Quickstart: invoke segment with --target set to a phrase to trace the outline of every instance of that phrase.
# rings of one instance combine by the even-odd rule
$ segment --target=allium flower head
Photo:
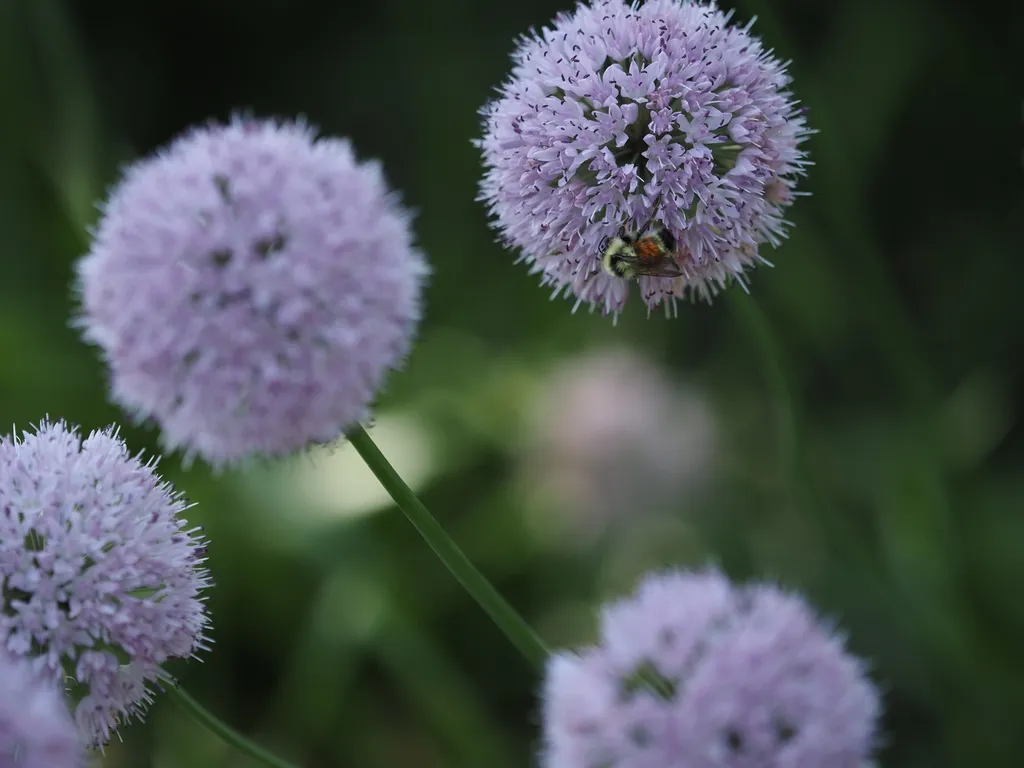
[[[546,681],[544,766],[553,768],[860,768],[872,750],[880,699],[858,660],[847,654],[841,640],[819,622],[802,599],[765,584],[734,587],[720,573],[711,571],[696,573],[674,572],[647,577],[633,597],[603,609],[600,644],[577,654],[559,654],[551,660]]]
[[[0,649],[0,768],[79,768],[83,765],[84,749],[59,689],[50,679],[43,679],[33,671],[28,661],[12,656]]]
[[[485,108],[484,138],[480,141],[486,169],[480,192],[506,245],[518,249],[546,284],[606,313],[617,314],[626,300],[628,283],[601,271],[602,241],[619,233],[643,234],[649,226],[662,226],[676,238],[675,258],[681,277],[640,277],[641,293],[649,309],[663,303],[674,312],[676,299],[692,292],[708,298],[731,277],[741,281],[744,270],[758,262],[761,244],[777,245],[785,234],[784,210],[792,202],[794,183],[807,164],[800,144],[808,131],[790,92],[785,67],[744,27],[729,26],[730,16],[711,3],[653,0],[637,5],[618,0],[599,0],[557,17],[552,26],[522,40],[515,53],[513,69],[498,98]]]
[[[63,423],[43,423],[34,434],[0,440],[0,578],[3,600],[0,616],[0,636],[9,653],[34,656],[36,669],[48,671],[58,683],[72,677],[75,718],[86,740],[102,746],[120,722],[143,712],[151,697],[147,684],[165,678],[160,665],[171,658],[187,658],[206,647],[205,633],[208,619],[200,593],[209,583],[203,541],[179,516],[188,506],[155,472],[155,462],[144,463],[130,454],[114,429],[94,432],[85,439]]]
[[[277,455],[336,439],[347,427],[364,418],[389,369],[402,364],[420,317],[421,288],[427,269],[421,254],[413,248],[409,215],[387,188],[379,163],[358,163],[348,141],[317,137],[305,124],[238,119],[226,125],[197,128],[128,170],[107,201],[90,250],[78,267],[85,338],[101,347],[111,368],[113,398],[138,416],[159,422],[166,446],[202,456],[216,467],[255,455]]]

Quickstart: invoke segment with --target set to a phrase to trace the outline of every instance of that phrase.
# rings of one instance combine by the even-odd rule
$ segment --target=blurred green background
[[[752,297],[734,288],[712,305],[688,305],[675,321],[648,318],[635,294],[617,325],[556,300],[494,243],[476,194],[478,110],[505,76],[515,36],[571,5],[555,1],[386,0],[370,3],[198,0],[179,2],[2,0],[0,4],[0,253],[0,419],[23,429],[49,413],[93,429],[124,418],[105,398],[104,370],[68,326],[72,267],[95,207],[123,163],[153,150],[190,124],[248,109],[259,116],[304,114],[325,132],[351,136],[363,156],[383,159],[390,179],[418,213],[417,233],[434,266],[420,342],[381,400],[373,436],[465,550],[552,645],[573,645],[593,638],[595,606],[655,567],[718,562],[737,578],[770,577],[802,590],[849,634],[852,649],[868,658],[885,694],[883,766],[1024,766],[1024,426],[1024,356],[1021,42],[1024,10],[951,0],[738,0],[736,10],[793,67],[794,89],[810,110],[813,197],[797,200],[792,239],[751,277]],[[172,667],[193,694],[228,722],[304,766],[524,766],[534,762],[538,741],[537,678],[425,547],[349,448],[215,477],[167,457],[162,468],[199,505],[190,513],[209,533],[215,646],[202,662]],[[104,761],[107,766],[250,766],[160,698],[145,723],[127,727]],[[156,451],[153,431],[125,428],[131,447]]]

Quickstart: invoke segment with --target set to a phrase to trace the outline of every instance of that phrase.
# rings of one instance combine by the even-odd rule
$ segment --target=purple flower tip
[[[42,678],[32,670],[28,661],[12,656],[0,649],[0,768],[81,768],[84,764],[85,752],[60,690],[51,679]]]
[[[34,657],[34,667],[58,683],[70,683],[75,719],[84,738],[97,746],[106,743],[119,724],[134,715],[141,715],[151,698],[147,683],[166,679],[160,665],[169,659],[190,657],[207,646],[206,631],[208,620],[201,592],[209,583],[203,539],[180,516],[187,503],[155,473],[155,461],[145,463],[130,454],[114,428],[94,432],[85,439],[62,422],[43,422],[34,434],[0,439],[0,582],[3,586],[0,616],[0,639],[10,654]]]
[[[91,249],[78,266],[82,311],[78,321],[87,340],[100,346],[111,369],[112,398],[137,416],[158,421],[168,449],[184,448],[188,458],[198,454],[217,467],[257,455],[280,455],[334,439],[365,417],[389,370],[402,364],[421,316],[421,292],[428,268],[412,243],[411,216],[388,189],[378,162],[359,163],[348,140],[318,138],[306,124],[237,119],[228,124],[193,129],[160,152],[131,166],[107,200]]]
[[[549,662],[545,693],[545,767],[557,768],[861,768],[872,753],[880,705],[878,693],[864,673],[863,664],[846,652],[843,641],[817,619],[803,599],[767,584],[735,586],[716,570],[695,573],[671,572],[647,577],[633,597],[607,606],[602,614],[600,643],[578,654],[560,653]]]
[[[742,282],[744,271],[759,262],[761,244],[778,245],[786,233],[785,209],[792,203],[795,180],[808,165],[800,144],[809,132],[791,93],[785,68],[746,27],[729,26],[730,16],[711,3],[651,0],[640,5],[619,0],[598,1],[557,16],[552,26],[520,41],[510,77],[484,111],[484,138],[480,140],[486,171],[480,190],[505,245],[522,250],[523,259],[559,294],[574,294],[578,302],[617,315],[627,298],[628,282],[601,270],[604,238],[665,229],[675,241],[666,256],[680,274],[673,277],[639,277],[641,293],[649,309],[661,304],[674,313],[677,299],[689,293],[709,298],[731,277]]]

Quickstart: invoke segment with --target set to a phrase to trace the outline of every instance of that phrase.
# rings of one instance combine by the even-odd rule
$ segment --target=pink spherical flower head
[[[28,661],[15,657],[0,649],[0,768],[81,768],[84,764],[85,751],[60,691],[50,678],[44,679],[34,673]]]
[[[95,432],[83,440],[76,431],[62,423],[43,423],[35,434],[0,440],[0,583],[4,584],[0,618],[0,641],[9,653],[34,657],[35,668],[59,684],[69,683],[75,718],[84,738],[97,746],[106,743],[119,724],[144,711],[151,698],[149,684],[167,678],[160,666],[171,658],[188,658],[206,647],[208,618],[201,593],[209,584],[203,541],[180,516],[188,506],[155,472],[155,461],[145,463],[130,454],[113,429]]]
[[[639,5],[616,0],[600,1],[557,16],[552,26],[522,40],[514,55],[514,67],[498,98],[485,108],[484,138],[480,141],[486,169],[480,192],[506,245],[517,249],[555,294],[575,294],[576,300],[617,316],[627,297],[629,281],[602,269],[602,256],[612,238],[661,234],[660,243],[649,239],[643,254],[646,266],[654,256],[668,276],[639,276],[640,291],[649,309],[661,304],[674,313],[677,299],[689,293],[709,298],[731,277],[742,282],[744,271],[761,260],[761,244],[777,245],[787,232],[783,213],[793,200],[795,180],[808,164],[800,144],[809,132],[790,92],[785,67],[744,27],[729,26],[730,16],[711,3],[652,0]]]
[[[162,428],[164,445],[203,457],[217,468],[249,457],[287,454],[313,443],[331,442],[365,416],[388,371],[403,363],[420,317],[421,288],[427,269],[421,254],[413,248],[409,214],[387,188],[379,163],[360,163],[346,140],[319,138],[305,124],[237,119],[229,124],[197,128],[128,170],[107,201],[91,249],[78,266],[84,337],[102,348],[110,368],[113,398],[139,417],[154,419]]]
[[[558,653],[549,664],[545,693],[543,766],[552,768],[860,768],[865,765],[874,747],[874,734],[880,708],[878,693],[865,675],[862,663],[847,653],[840,638],[819,622],[802,599],[766,584],[736,587],[717,571],[693,573],[673,572],[647,577],[634,596],[603,609],[599,644],[578,654]]]

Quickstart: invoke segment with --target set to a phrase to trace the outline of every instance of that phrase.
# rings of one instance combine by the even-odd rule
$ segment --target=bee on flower
[[[791,91],[785,65],[767,51],[747,26],[733,26],[730,15],[713,4],[674,0],[652,0],[638,5],[619,0],[598,0],[557,16],[552,25],[519,41],[510,76],[484,110],[483,137],[477,141],[485,168],[479,198],[486,204],[503,243],[522,252],[522,258],[557,295],[565,294],[613,316],[621,312],[634,279],[649,310],[661,305],[674,312],[678,298],[695,295],[709,299],[731,280],[742,282],[748,269],[767,260],[759,252],[764,245],[778,246],[787,234],[786,210],[793,202],[797,180],[809,164],[802,144],[810,131]]]

